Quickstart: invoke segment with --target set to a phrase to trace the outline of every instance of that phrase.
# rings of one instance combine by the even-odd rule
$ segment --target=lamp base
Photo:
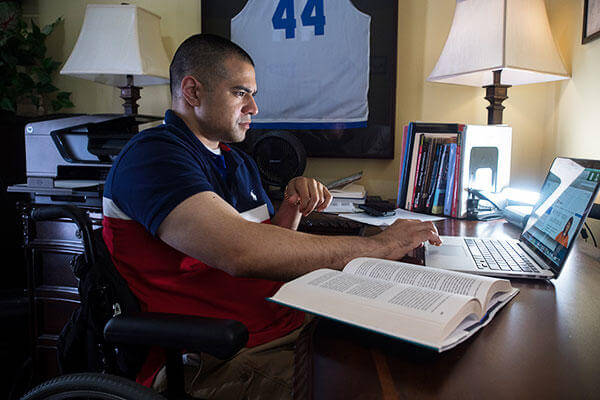
[[[494,77],[494,83],[483,87],[486,89],[486,94],[485,99],[491,104],[487,107],[488,113],[488,125],[502,124],[502,115],[505,108],[501,103],[508,98],[507,93],[507,89],[512,85],[501,85],[500,80],[502,70],[493,71]]]
[[[140,93],[142,87],[138,87],[133,85],[133,75],[127,75],[127,86],[119,87],[121,89],[121,93],[120,97],[124,100],[123,106],[125,115],[137,115],[138,111],[138,107],[137,100],[141,98]]]

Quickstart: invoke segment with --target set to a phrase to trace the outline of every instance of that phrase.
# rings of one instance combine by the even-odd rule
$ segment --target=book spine
[[[459,200],[459,190],[462,185],[461,178],[462,162],[461,151],[463,146],[461,142],[464,134],[460,133],[457,139],[457,145],[456,156],[454,180],[453,189],[453,196],[451,216],[456,217],[458,216]]]
[[[462,125],[463,132],[461,136],[462,140],[462,144],[460,156],[461,156],[461,165],[459,175],[460,180],[459,183],[458,196],[457,217],[462,218],[466,216],[466,196],[465,187],[463,186],[464,180],[466,177],[468,180],[468,171],[465,176],[465,167],[469,167],[464,165],[465,156],[465,152],[467,151],[466,143],[468,136],[467,129],[467,125]]]
[[[406,194],[405,195],[406,190],[404,186],[404,180],[406,179],[407,169],[406,165],[407,163],[409,143],[409,125],[405,125],[403,132],[403,147],[401,153],[400,167],[398,187],[396,206],[398,208],[404,203],[403,198]]]
[[[441,155],[443,144],[438,142],[436,146],[435,157],[431,174],[427,198],[425,202],[425,211],[431,212],[432,204],[436,187],[439,177],[440,166],[441,160]]]
[[[450,145],[446,143],[442,145],[441,156],[439,164],[439,169],[437,178],[430,212],[433,214],[438,215],[442,213],[444,198],[448,167],[447,156],[448,158],[448,149]]]
[[[424,171],[423,170],[424,174],[420,191],[421,193],[419,201],[419,205],[418,212],[426,212],[426,202],[429,194],[430,184],[432,177],[438,144],[438,139],[432,138],[430,143],[427,160]]]
[[[420,141],[418,154],[414,176],[413,186],[412,191],[412,195],[408,209],[413,211],[414,207],[415,197],[417,189],[417,182],[419,174],[419,169],[422,163],[423,158],[424,136],[421,136]]]
[[[425,171],[430,155],[429,156],[430,148],[430,142],[424,135],[423,140],[421,160],[416,178],[415,192],[413,195],[413,205],[412,210],[416,211],[419,209],[421,197],[421,193],[425,176]]]
[[[448,174],[445,191],[446,195],[444,201],[444,207],[443,214],[446,216],[451,216],[451,211],[453,196],[453,190],[455,174],[456,152],[457,144],[455,143],[450,144],[448,159]]]
[[[422,139],[422,135],[417,133],[411,132],[409,127],[410,142],[409,155],[409,160],[410,160],[407,164],[407,172],[405,186],[406,184],[405,209],[410,210],[412,206],[412,199],[414,190],[415,178],[415,172],[418,166],[420,145]]]

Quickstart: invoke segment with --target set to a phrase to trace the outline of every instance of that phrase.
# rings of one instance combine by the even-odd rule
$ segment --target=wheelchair
[[[220,359],[228,359],[244,347],[248,339],[248,332],[245,326],[238,321],[199,317],[174,314],[126,311],[114,316],[108,320],[104,326],[103,334],[106,346],[112,346],[114,350],[120,346],[139,347],[162,347],[166,354],[166,364],[167,386],[166,392],[160,394],[123,376],[114,375],[115,371],[91,371],[63,375],[46,381],[30,390],[20,399],[25,400],[65,400],[70,399],[129,400],[190,399],[184,389],[183,360],[182,351],[209,354]],[[94,230],[86,212],[72,205],[38,207],[31,210],[31,217],[35,222],[63,218],[69,219],[77,225],[82,237],[85,262],[94,264],[97,260],[100,235]],[[112,262],[109,267],[117,271]]]

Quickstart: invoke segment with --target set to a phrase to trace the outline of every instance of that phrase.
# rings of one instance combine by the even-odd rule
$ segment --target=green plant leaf
[[[54,112],[58,111],[62,108],[69,108],[74,107],[74,104],[67,98],[63,98],[63,96],[59,97],[61,95],[65,95],[65,93],[68,97],[71,93],[64,92],[60,92],[57,96],[57,98],[51,101],[51,105]]]
[[[70,95],[73,93],[69,92],[66,92],[62,91],[58,93],[57,94],[57,98],[60,100],[65,100],[70,101]]]
[[[29,74],[25,73],[18,73],[17,77],[19,79],[23,86],[27,87],[31,87],[35,86],[35,82],[34,81]]]
[[[45,40],[48,35],[44,34],[41,30],[39,26],[36,25],[32,22],[32,27],[33,29],[33,25],[35,25],[35,28],[30,33],[31,39],[33,39],[38,46],[45,46]]]
[[[8,65],[11,65],[16,66],[18,60],[15,56],[6,54],[8,55],[3,57],[5,61]]]
[[[52,80],[50,74],[48,74],[44,71],[40,72],[42,73],[36,74],[36,75],[38,82],[39,85],[45,85],[51,83]]]
[[[61,16],[62,17],[58,17],[54,22],[43,27],[41,31],[45,36],[47,36],[53,31],[57,24],[58,24],[63,21],[63,17]]]
[[[41,94],[45,94],[54,92],[58,90],[58,88],[50,83],[46,83],[48,84],[38,85],[37,86],[37,91]]]
[[[0,99],[2,104],[0,108],[14,112],[19,99],[30,99],[33,105],[39,106],[41,99],[46,100],[47,104],[53,104],[52,108],[59,109],[65,107],[73,107],[70,97],[70,93],[62,92],[52,83],[53,74],[60,68],[61,62],[54,60],[46,55],[47,50],[45,42],[47,37],[64,18],[60,17],[50,24],[42,28],[32,19],[28,25],[20,15],[16,22],[10,29],[6,29],[0,32]]]
[[[57,62],[52,60],[52,59],[47,57],[42,59],[42,66],[46,72],[50,73],[54,71],[60,63]]]
[[[12,100],[6,97],[3,97],[0,101],[0,108],[7,111],[15,112],[15,106],[14,102],[10,101]]]
[[[41,35],[41,32],[39,26],[35,23],[33,19],[31,19],[30,22],[33,35],[37,36]]]

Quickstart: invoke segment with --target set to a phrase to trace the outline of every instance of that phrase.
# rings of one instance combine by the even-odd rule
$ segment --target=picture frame
[[[582,44],[585,44],[593,40],[600,38],[600,0],[585,0],[584,3],[583,28],[582,31]]]
[[[369,88],[368,94],[369,116],[367,127],[356,128],[310,129],[303,130],[283,129],[276,131],[293,135],[304,147],[308,157],[325,158],[376,159],[393,159],[395,155],[394,150],[396,111],[397,32],[398,16],[398,0],[350,0],[359,11],[368,14],[371,18]],[[230,37],[230,20],[241,11],[249,0],[221,0],[219,1],[202,1],[201,26],[204,33],[216,34],[226,38]],[[251,152],[254,144],[274,130],[250,128],[243,143],[237,144],[238,148]],[[300,3],[307,3],[307,0],[296,0]]]

